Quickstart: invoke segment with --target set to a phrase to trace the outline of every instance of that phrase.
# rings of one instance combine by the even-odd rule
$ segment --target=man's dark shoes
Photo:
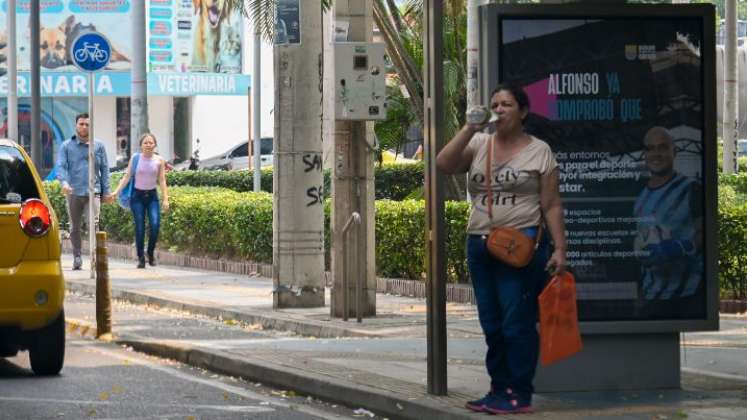
[[[72,269],[75,270],[81,270],[82,268],[82,260],[80,256],[74,256],[73,266]]]
[[[148,262],[150,266],[156,266],[156,260],[154,254],[150,253],[148,255]]]
[[[146,268],[145,267],[145,258],[143,257],[139,257],[139,261],[137,267],[137,268],[142,269]]]

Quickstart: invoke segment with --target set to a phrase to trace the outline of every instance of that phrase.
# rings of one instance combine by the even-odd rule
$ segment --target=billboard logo
[[[625,48],[625,55],[626,59],[630,60],[634,60],[637,58],[638,50],[638,46],[636,45],[626,45]]]
[[[656,45],[641,45],[629,44],[625,46],[625,55],[626,59],[631,61],[636,60],[652,60],[656,59]]]

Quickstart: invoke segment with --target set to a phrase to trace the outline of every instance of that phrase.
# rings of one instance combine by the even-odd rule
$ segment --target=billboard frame
[[[705,318],[693,319],[590,321],[580,322],[582,334],[641,334],[715,330],[719,328],[718,310],[719,306],[717,221],[717,143],[715,37],[715,8],[711,4],[643,5],[615,4],[586,4],[528,5],[485,4],[480,6],[480,46],[481,60],[478,77],[480,86],[479,95],[481,103],[486,103],[490,92],[501,82],[499,56],[502,25],[498,24],[500,18],[553,19],[626,19],[697,18],[701,21],[703,38],[700,48],[702,68],[700,81],[703,94],[702,164],[703,168],[703,250],[706,309]]]

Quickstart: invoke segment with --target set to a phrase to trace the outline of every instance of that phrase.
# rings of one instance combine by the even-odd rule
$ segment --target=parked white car
[[[228,170],[247,169],[249,166],[249,152],[248,141],[244,141],[234,146],[227,151],[218,155],[200,160],[197,167],[202,170]],[[261,138],[260,149],[260,155],[261,167],[273,166],[273,138],[269,137]],[[189,168],[190,161],[188,160],[175,166],[174,170],[185,170]]]

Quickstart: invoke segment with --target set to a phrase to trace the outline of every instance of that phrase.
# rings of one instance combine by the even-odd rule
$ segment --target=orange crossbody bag
[[[535,251],[538,247],[542,233],[542,223],[540,223],[536,237],[533,239],[527,236],[518,229],[511,227],[504,226],[491,228],[486,240],[486,246],[490,254],[495,258],[510,266],[517,268],[521,268],[527,266],[531,260]],[[488,155],[486,159],[487,191],[487,204],[489,217],[492,223],[493,214],[492,210],[493,205],[492,180],[493,139],[490,137],[488,148]]]

